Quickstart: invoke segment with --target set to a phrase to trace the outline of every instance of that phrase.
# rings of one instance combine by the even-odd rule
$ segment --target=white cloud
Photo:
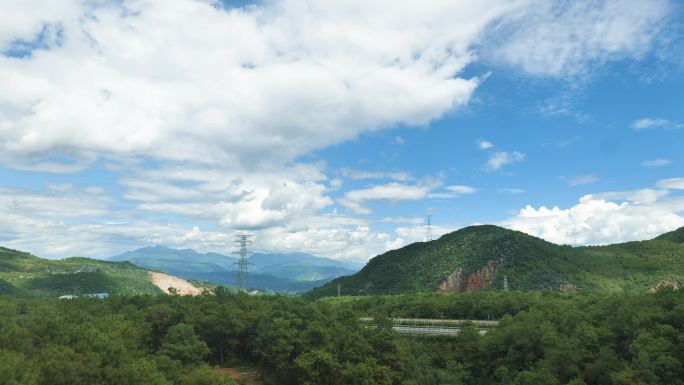
[[[527,51],[531,58],[519,59],[526,52],[511,50],[533,31],[549,27],[549,20],[536,16],[536,9],[548,7],[542,0],[419,3],[347,1],[308,2],[303,0],[271,1],[241,9],[221,9],[215,1],[171,0],[74,1],[70,0],[0,2],[0,164],[20,170],[72,173],[100,161],[115,174],[126,201],[117,200],[104,191],[57,184],[40,193],[14,188],[0,189],[0,236],[4,244],[49,256],[85,255],[104,256],[151,243],[218,251],[228,248],[232,229],[252,229],[265,249],[307,251],[331,257],[366,257],[415,239],[408,227],[393,234],[372,231],[364,219],[324,213],[333,204],[328,192],[342,186],[342,180],[326,178],[322,164],[292,164],[301,155],[372,132],[400,125],[422,126],[466,105],[481,79],[463,77],[462,70],[488,50],[506,53],[499,57],[530,72],[555,76],[582,61],[573,55],[560,55],[549,71],[537,71],[535,65],[548,59],[548,50]],[[646,12],[620,37],[613,26],[635,18],[629,7],[601,5],[599,12],[587,7],[561,11],[579,25],[584,13],[588,23],[609,22],[608,34],[615,44],[576,41],[594,36],[553,34],[554,44],[566,37],[571,45],[582,44],[589,58],[635,54],[621,39],[632,39],[634,29],[653,30],[644,23],[658,23],[654,11]],[[364,178],[379,177],[402,181],[348,192],[339,202],[361,213],[368,202],[424,199],[442,183],[406,183],[412,176],[402,172],[366,173]],[[494,152],[486,168],[492,171],[525,158],[520,152]],[[493,29],[521,27],[501,46],[483,38]],[[2,55],[17,48],[26,52],[24,59]],[[448,195],[468,193],[464,186],[453,186]],[[534,15],[522,25],[524,14]],[[640,41],[648,46],[649,33]],[[182,218],[170,225],[168,218]]]
[[[341,179],[337,178],[330,180],[330,185],[332,189],[338,189],[342,187],[343,183],[343,182]]]
[[[192,248],[199,251],[228,252],[232,250],[233,232],[209,226],[169,224],[162,220],[155,221],[153,216],[142,215],[134,209],[121,209],[115,201],[99,188],[83,188],[67,185],[52,185],[44,192],[0,188],[0,240],[4,246],[30,251],[42,257],[66,257],[76,255],[94,257],[106,257],[146,245],[163,245],[179,248]],[[253,230],[258,250],[304,251],[328,257],[364,260],[387,250],[388,245],[398,245],[397,237],[386,233],[371,231],[366,222],[347,217],[334,215],[319,215],[299,209],[298,226],[291,223],[281,226],[277,225]],[[187,215],[194,218],[205,210],[198,210]],[[193,211],[186,206],[180,205],[176,207]]]
[[[674,129],[681,128],[683,125],[680,123],[660,118],[642,118],[636,120],[632,122],[632,128],[636,131],[648,130],[655,129]]]
[[[191,160],[214,164],[281,165],[311,151],[351,139],[363,133],[398,125],[422,125],[468,103],[479,79],[458,77],[464,67],[476,59],[478,51],[491,48],[499,58],[531,72],[551,75],[581,67],[587,62],[637,55],[648,49],[668,9],[666,1],[547,2],[541,0],[419,3],[402,2],[329,1],[322,3],[292,0],[268,2],[245,8],[225,10],[212,1],[168,0],[89,2],[61,0],[45,2],[26,1],[2,2],[0,10],[0,48],[20,39],[33,41],[46,26],[59,27],[58,39],[46,39],[25,59],[0,56],[0,146],[3,163],[15,167],[35,166],[57,156],[88,163],[100,157],[144,156],[160,160]],[[504,40],[480,38],[490,32]]]
[[[502,188],[497,191],[501,193],[514,194],[520,194],[525,192],[525,190],[524,189],[514,188]]]
[[[369,209],[363,206],[363,203],[370,201],[386,201],[394,203],[401,201],[412,200],[419,200],[427,197],[429,192],[435,187],[431,183],[427,183],[412,185],[393,183],[373,186],[365,189],[351,190],[345,193],[344,198],[338,200],[339,203],[355,212],[365,214],[370,213]]]
[[[482,150],[486,150],[494,147],[494,144],[486,140],[477,140],[476,143],[477,147]]]
[[[240,172],[216,169],[212,170],[166,167],[156,170],[143,170],[121,180],[121,184],[128,189],[123,193],[126,198],[139,201],[138,210],[163,214],[176,214],[195,219],[211,220],[227,228],[246,229],[262,229],[267,227],[285,225],[295,222],[300,218],[310,216],[333,203],[332,199],[326,195],[328,189],[323,183],[311,181],[323,178],[316,169],[306,165],[276,171],[245,174]]]
[[[406,245],[406,242],[400,237],[398,237],[393,240],[389,241],[386,242],[385,247],[385,251],[388,251],[398,249]]]
[[[571,2],[563,1],[536,1],[503,19],[492,29],[489,39],[492,43],[488,53],[492,60],[503,61],[534,75],[562,77],[588,74],[592,66],[621,58],[640,58],[662,39],[661,33],[668,22],[667,18],[671,10],[670,2],[666,0],[643,1],[637,0],[609,1],[577,0]]]
[[[580,199],[579,203],[567,209],[526,206],[514,217],[502,223],[504,226],[534,235],[555,243],[579,245],[602,244],[649,239],[668,231],[684,226],[684,217],[680,215],[684,208],[684,199],[678,198],[645,204],[625,202],[616,203],[590,195],[586,195]]]
[[[415,242],[426,242],[427,230],[426,224],[421,226],[403,227],[396,228],[395,231],[407,244]],[[448,225],[444,226],[438,225],[431,225],[431,231],[434,239],[437,239],[445,234],[458,230],[460,227]]]
[[[684,189],[684,178],[672,178],[658,181],[657,184],[660,189],[646,188],[637,190],[584,195],[575,206],[564,209],[558,207],[548,208],[544,206],[537,208],[528,205],[519,211],[517,215],[501,223],[504,226],[538,236],[554,243],[579,245],[598,244],[605,244],[638,240],[650,239],[661,234],[684,226],[684,196],[669,197],[670,189]]]
[[[338,170],[338,171],[341,176],[345,178],[354,180],[373,179],[392,179],[398,181],[406,181],[414,179],[409,173],[401,171],[387,172],[372,171],[351,169],[352,168],[342,168]]]
[[[421,224],[425,222],[425,218],[417,217],[387,217],[389,218],[384,218],[379,222],[384,223],[406,223],[416,225]]]
[[[440,192],[427,194],[429,198],[441,199],[445,199],[456,198],[461,196],[465,194],[472,194],[478,191],[477,189],[469,186],[459,185],[454,185],[450,186],[447,186],[443,188],[448,191],[444,192]]]
[[[27,162],[59,156],[76,160],[143,155],[161,160],[191,160],[214,164],[237,163],[249,168],[253,163],[281,165],[309,151],[354,138],[359,134],[400,124],[423,125],[467,103],[479,80],[462,78],[457,75],[473,58],[471,47],[488,23],[519,5],[501,1],[439,3],[429,7],[409,2],[402,4],[282,1],[241,9],[225,10],[209,2],[186,0],[148,0],[104,3],[71,3],[69,12],[57,12],[53,18],[61,27],[61,41],[34,51],[29,58],[19,59],[0,56],[0,115],[0,144],[4,163],[18,167]],[[6,39],[26,38],[26,34],[13,27],[6,34]],[[31,15],[37,7],[28,3],[18,11]],[[11,18],[1,12],[0,25]],[[48,22],[37,16],[36,23]]]
[[[576,186],[592,184],[597,182],[601,179],[594,173],[586,174],[568,178],[569,177],[559,177],[559,179],[565,180],[570,186],[574,187]]]
[[[402,145],[406,142],[404,138],[400,136],[396,136],[393,140],[393,143],[398,145]]]
[[[49,34],[45,37],[51,40],[56,38],[54,34],[58,26],[56,24],[64,20],[78,15],[81,1],[67,0],[54,0],[47,2],[36,0],[24,0],[20,1],[5,1],[0,4],[0,52],[13,48],[14,42],[21,41],[28,43],[36,38],[40,33]]]
[[[454,185],[450,186],[447,186],[444,188],[455,193],[462,194],[471,194],[477,192],[477,189],[469,186],[459,185]]]
[[[684,178],[669,178],[671,179],[666,179],[658,181],[658,186],[662,188],[671,189],[684,190]]]
[[[601,193],[591,195],[595,199],[602,199],[612,201],[620,200],[623,201],[625,200],[634,203],[654,203],[658,201],[669,194],[669,190],[663,189],[655,190],[657,189],[646,188],[646,189],[628,191],[614,192]]]
[[[505,165],[520,162],[525,159],[525,154],[520,152],[515,151],[511,152],[503,151],[498,151],[490,155],[490,157],[484,166],[485,170],[490,171],[496,171],[500,169]]]
[[[668,166],[672,164],[672,161],[658,158],[658,159],[644,161],[641,163],[642,167],[651,168]]]

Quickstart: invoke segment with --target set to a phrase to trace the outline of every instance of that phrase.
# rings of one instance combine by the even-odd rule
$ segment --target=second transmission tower
[[[235,243],[238,247],[237,251],[233,252],[233,254],[238,255],[238,260],[235,264],[237,265],[236,280],[237,290],[240,291],[245,290],[249,262],[248,264],[247,259],[252,253],[249,249],[253,242],[249,239],[254,235],[248,234],[239,234],[235,236]]]

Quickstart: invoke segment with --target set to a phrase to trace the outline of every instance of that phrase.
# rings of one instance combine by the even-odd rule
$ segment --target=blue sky
[[[0,95],[0,244],[51,257],[78,255],[105,257],[138,247],[158,244],[221,252],[232,251],[232,235],[241,231],[253,232],[259,250],[304,251],[329,257],[363,260],[390,249],[425,239],[424,216],[431,214],[436,236],[471,224],[491,223],[523,231],[557,243],[580,245],[646,239],[684,225],[684,46],[681,3],[670,1],[613,1],[541,2],[536,0],[405,4],[385,13],[383,2],[307,2],[219,3],[189,0],[84,3],[56,1],[40,11],[18,3],[0,5],[0,80],[5,86]]]

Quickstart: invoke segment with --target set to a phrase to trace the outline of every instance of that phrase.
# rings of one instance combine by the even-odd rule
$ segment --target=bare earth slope
[[[173,288],[177,290],[179,295],[190,295],[194,296],[202,293],[202,289],[195,286],[186,280],[173,276],[157,272],[148,272],[152,283],[166,293],[169,294],[169,288]]]

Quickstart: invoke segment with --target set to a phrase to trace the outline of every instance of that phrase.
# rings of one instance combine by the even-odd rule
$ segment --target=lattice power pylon
[[[431,223],[431,219],[432,215],[427,215],[426,222],[427,222],[426,231],[426,241],[432,241],[433,239]]]
[[[236,278],[236,284],[239,291],[245,290],[247,276],[249,263],[248,264],[247,259],[252,253],[249,249],[253,242],[249,239],[254,236],[250,234],[239,234],[235,236],[235,243],[239,249],[231,254],[238,255],[238,260],[235,264],[237,265]]]

